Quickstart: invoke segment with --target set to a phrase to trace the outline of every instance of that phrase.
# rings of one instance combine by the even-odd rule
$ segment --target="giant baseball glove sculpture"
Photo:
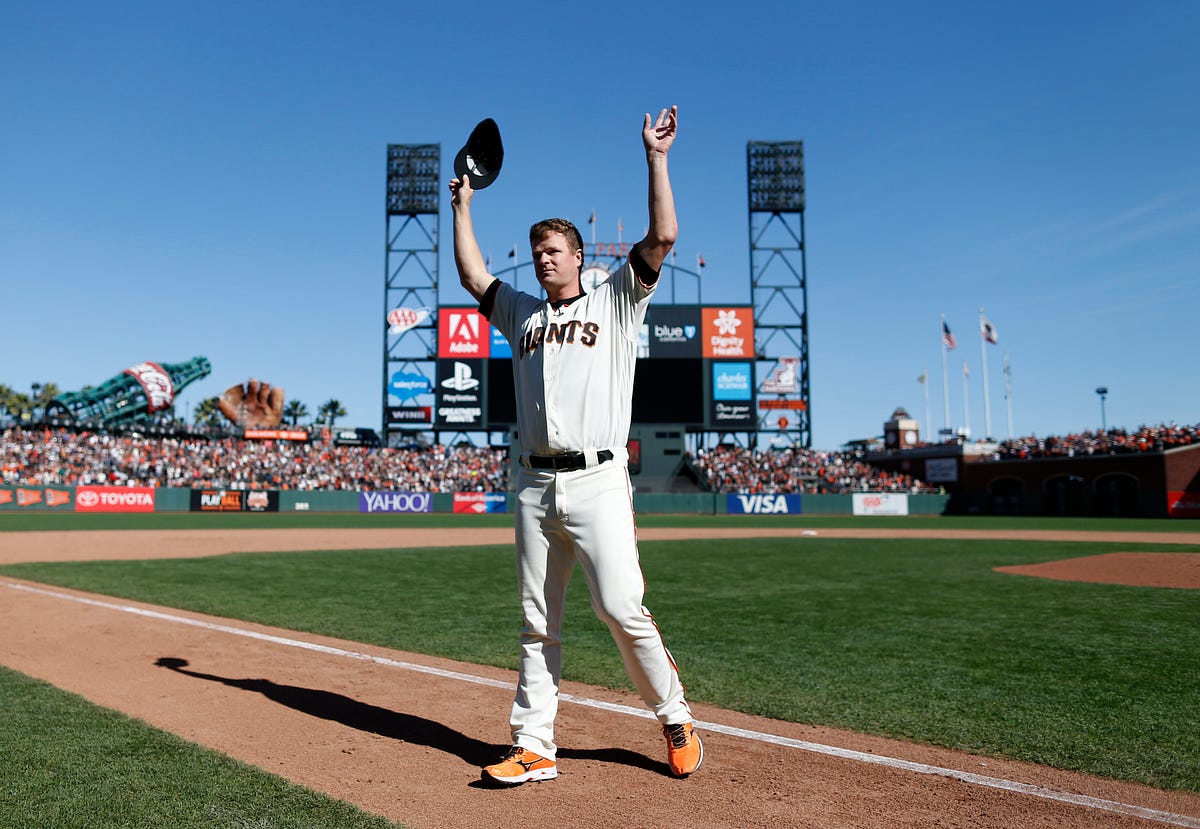
[[[285,398],[284,389],[251,378],[244,386],[240,384],[232,386],[218,399],[218,406],[223,415],[234,424],[246,428],[271,428],[278,425],[282,420]]]

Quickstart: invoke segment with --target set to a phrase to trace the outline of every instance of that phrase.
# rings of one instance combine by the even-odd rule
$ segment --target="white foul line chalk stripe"
[[[1054,790],[1035,785],[847,749],[704,721],[696,721],[697,726],[706,731],[915,773],[945,777],[967,783],[1194,829],[1200,829],[1200,818],[1093,797]],[[366,661],[387,666],[485,686],[507,689],[513,688],[512,683],[373,655],[171,614],[6,581],[1,583],[9,588],[135,615],[342,657]],[[649,710],[562,693],[559,699],[579,705],[646,719],[655,719]]]

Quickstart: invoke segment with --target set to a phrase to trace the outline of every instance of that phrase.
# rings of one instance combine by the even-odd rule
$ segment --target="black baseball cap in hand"
[[[498,177],[503,161],[503,147],[498,127],[493,119],[488,118],[478,123],[471,133],[467,142],[458,153],[454,161],[454,170],[457,178],[462,179],[464,175],[469,175],[471,188],[477,190],[487,187]]]

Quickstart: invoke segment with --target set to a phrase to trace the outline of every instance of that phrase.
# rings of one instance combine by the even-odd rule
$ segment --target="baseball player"
[[[524,620],[520,643],[520,674],[510,718],[513,746],[502,760],[483,769],[484,779],[512,785],[557,777],[554,728],[562,664],[561,630],[567,586],[576,561],[587,579],[595,612],[610,628],[632,682],[662,725],[672,774],[683,778],[699,768],[704,752],[675,665],[643,600],[644,582],[639,562],[626,450],[638,335],[662,265],[677,236],[678,227],[666,158],[677,134],[677,109],[674,105],[653,119],[646,113],[642,131],[649,179],[649,230],[620,269],[590,294],[582,289],[583,242],[577,227],[563,219],[548,219],[532,226],[530,239],[536,276],[546,295],[544,299],[525,294],[489,274],[474,235],[470,206],[474,194],[468,174],[451,180],[455,259],[462,284],[479,303],[480,311],[512,345],[521,458],[517,477],[516,544],[519,591]]]

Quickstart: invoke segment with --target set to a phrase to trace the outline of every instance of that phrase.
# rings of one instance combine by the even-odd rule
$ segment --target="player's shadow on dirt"
[[[189,670],[187,660],[174,657],[160,657],[154,664],[184,675],[260,694],[275,702],[306,714],[385,737],[432,748],[455,755],[470,765],[481,766],[495,762],[508,745],[495,745],[471,738],[440,723],[417,716],[400,713],[361,702],[337,693],[277,683],[266,679],[237,679]],[[666,766],[635,752],[620,748],[580,749],[560,749],[559,758],[596,761],[638,767],[666,775]]]
[[[275,702],[306,714],[380,736],[429,747],[455,755],[471,765],[480,766],[493,761],[506,748],[471,738],[440,723],[417,716],[397,712],[361,702],[337,693],[278,683],[265,679],[223,677],[187,669],[187,660],[171,657],[160,657],[154,664],[194,678],[217,682],[227,686],[261,694]]]

